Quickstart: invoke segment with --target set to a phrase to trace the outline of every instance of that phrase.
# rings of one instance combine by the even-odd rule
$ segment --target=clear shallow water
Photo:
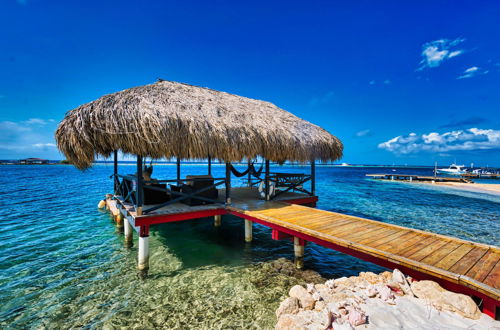
[[[113,189],[109,177],[113,166],[99,165],[83,173],[70,166],[0,166],[0,173],[0,265],[0,328],[113,328],[118,327],[147,328],[157,327],[172,328],[273,328],[275,321],[274,311],[291,286],[300,280],[281,274],[269,274],[267,269],[256,264],[281,257],[292,258],[293,250],[291,243],[271,241],[270,229],[255,225],[253,244],[244,244],[242,219],[224,216],[222,228],[213,228],[211,219],[201,219],[152,227],[150,243],[151,252],[150,277],[143,281],[136,276],[136,248],[124,249],[122,235],[117,232],[107,213],[95,209],[100,198]],[[319,208],[351,214],[485,243],[499,245],[500,197],[484,194],[473,194],[444,187],[375,181],[364,178],[366,173],[387,172],[391,169],[337,168],[317,166],[317,192],[320,197]],[[353,276],[361,271],[382,271],[379,267],[310,243],[306,248],[306,267],[317,271],[325,277]],[[154,177],[174,176],[175,166],[156,166]],[[204,166],[183,166],[183,174],[206,173]],[[431,170],[403,169],[399,173],[431,174]],[[134,173],[134,166],[121,166],[120,171]],[[223,166],[214,166],[214,174],[223,176]],[[308,169],[297,167],[289,171],[296,172]]]

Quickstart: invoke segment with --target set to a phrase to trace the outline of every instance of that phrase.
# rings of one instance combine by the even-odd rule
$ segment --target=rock
[[[326,329],[330,327],[332,322],[332,315],[328,309],[325,309],[318,313],[314,313],[314,315],[312,319],[312,323],[317,325],[322,329]]]
[[[348,318],[349,323],[353,326],[356,326],[364,324],[367,322],[367,318],[365,314],[356,309],[352,308],[353,309],[349,309]]]
[[[372,285],[367,288],[366,293],[367,297],[372,298],[376,297],[378,293],[377,289]]]
[[[289,293],[290,297],[294,297],[298,299],[300,303],[300,307],[301,307],[307,310],[310,310],[314,308],[315,301],[311,295],[312,294],[309,294],[305,288],[299,285],[296,285],[290,289]]]
[[[424,299],[432,304],[436,308],[439,310],[444,310],[458,313],[458,314],[468,318],[476,320],[481,317],[481,313],[479,309],[472,299],[471,297],[461,294],[451,292],[444,289],[437,283],[433,281],[424,280],[422,281],[418,281],[412,282],[411,287],[414,294],[420,299]]]
[[[309,284],[306,284],[306,289],[308,293],[313,294],[311,293],[315,292],[315,285],[311,283],[307,283]]]
[[[335,280],[333,279],[329,279],[331,280],[327,280],[325,283],[325,286],[329,288],[330,289],[334,289],[335,287]]]
[[[392,273],[387,271],[385,271],[378,275],[385,281],[383,282],[387,282],[391,280],[392,278]]]
[[[314,310],[319,311],[323,310],[324,308],[325,310],[326,304],[324,301],[316,301],[315,305]]]
[[[299,300],[295,297],[288,297],[288,298],[281,302],[279,307],[276,311],[276,315],[278,318],[283,314],[294,314],[298,312],[300,307],[299,304]]]
[[[380,298],[390,304],[394,304],[394,296],[392,293],[390,288],[384,285],[381,285],[377,287],[377,289],[380,295]]]
[[[280,316],[277,323],[275,327],[276,330],[299,330],[306,329],[306,327],[296,323],[295,315],[286,314],[281,316]]]
[[[397,269],[394,269],[393,273],[391,278],[392,282],[395,282],[399,284],[400,288],[403,292],[403,293],[407,295],[414,296],[413,292],[412,292],[410,284],[403,273]]]
[[[318,292],[314,292],[312,295],[312,296],[315,301],[319,301],[322,300],[322,297],[320,293]]]
[[[385,280],[385,278],[372,272],[361,272],[359,275],[359,277],[363,279],[367,282],[371,284],[376,284],[383,283]]]

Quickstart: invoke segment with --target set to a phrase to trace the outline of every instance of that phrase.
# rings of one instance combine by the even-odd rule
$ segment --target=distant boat
[[[341,163],[341,166],[349,166],[349,164],[347,163]]]
[[[467,171],[463,168],[466,166],[462,165],[451,164],[449,168],[437,169],[436,170],[437,173],[453,175],[461,175],[467,173]]]

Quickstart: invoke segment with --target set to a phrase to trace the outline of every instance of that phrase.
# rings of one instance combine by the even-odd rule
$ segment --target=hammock
[[[260,175],[261,175],[263,168],[263,164],[261,164],[260,170],[256,171],[253,163],[251,163],[245,171],[241,172],[239,172],[232,164],[231,167],[231,172],[237,177],[242,177],[248,174],[249,173],[255,177],[260,179]]]

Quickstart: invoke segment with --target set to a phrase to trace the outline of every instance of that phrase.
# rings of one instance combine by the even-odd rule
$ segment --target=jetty
[[[403,181],[414,182],[412,181],[421,182],[451,182],[470,183],[474,182],[464,177],[448,177],[432,176],[428,176],[405,174],[391,173],[389,174],[366,174],[366,176],[376,179],[394,181]]]
[[[133,246],[134,232],[138,235],[138,269],[144,277],[149,269],[149,243],[150,227],[158,224],[204,218],[219,226],[223,225],[225,214],[243,219],[246,243],[252,241],[253,224],[269,227],[271,239],[293,241],[296,268],[302,268],[306,244],[313,243],[389,268],[397,268],[417,279],[432,279],[447,289],[476,297],[482,311],[495,318],[498,313],[500,294],[500,252],[498,247],[467,241],[423,231],[314,208],[317,203],[315,165],[317,160],[334,161],[342,157],[343,145],[337,138],[326,131],[269,103],[185,84],[160,80],[154,84],[133,88],[105,96],[70,111],[59,125],[56,134],[57,146],[72,164],[81,169],[90,168],[96,156],[113,157],[113,192],[98,204],[109,209],[119,228],[123,228],[125,247]],[[147,158],[153,159],[164,158],[177,160],[176,176],[171,178],[153,178],[153,168],[147,165]],[[183,174],[180,167],[184,159],[207,159],[206,175]],[[135,173],[119,173],[118,151],[136,157]],[[308,163],[308,166],[289,174],[278,169],[286,161]],[[214,159],[225,164],[225,175],[214,178],[211,164]],[[244,187],[232,184],[232,177],[245,178]],[[247,160],[247,168],[241,171],[232,164]],[[406,176],[411,181],[415,176]]]

